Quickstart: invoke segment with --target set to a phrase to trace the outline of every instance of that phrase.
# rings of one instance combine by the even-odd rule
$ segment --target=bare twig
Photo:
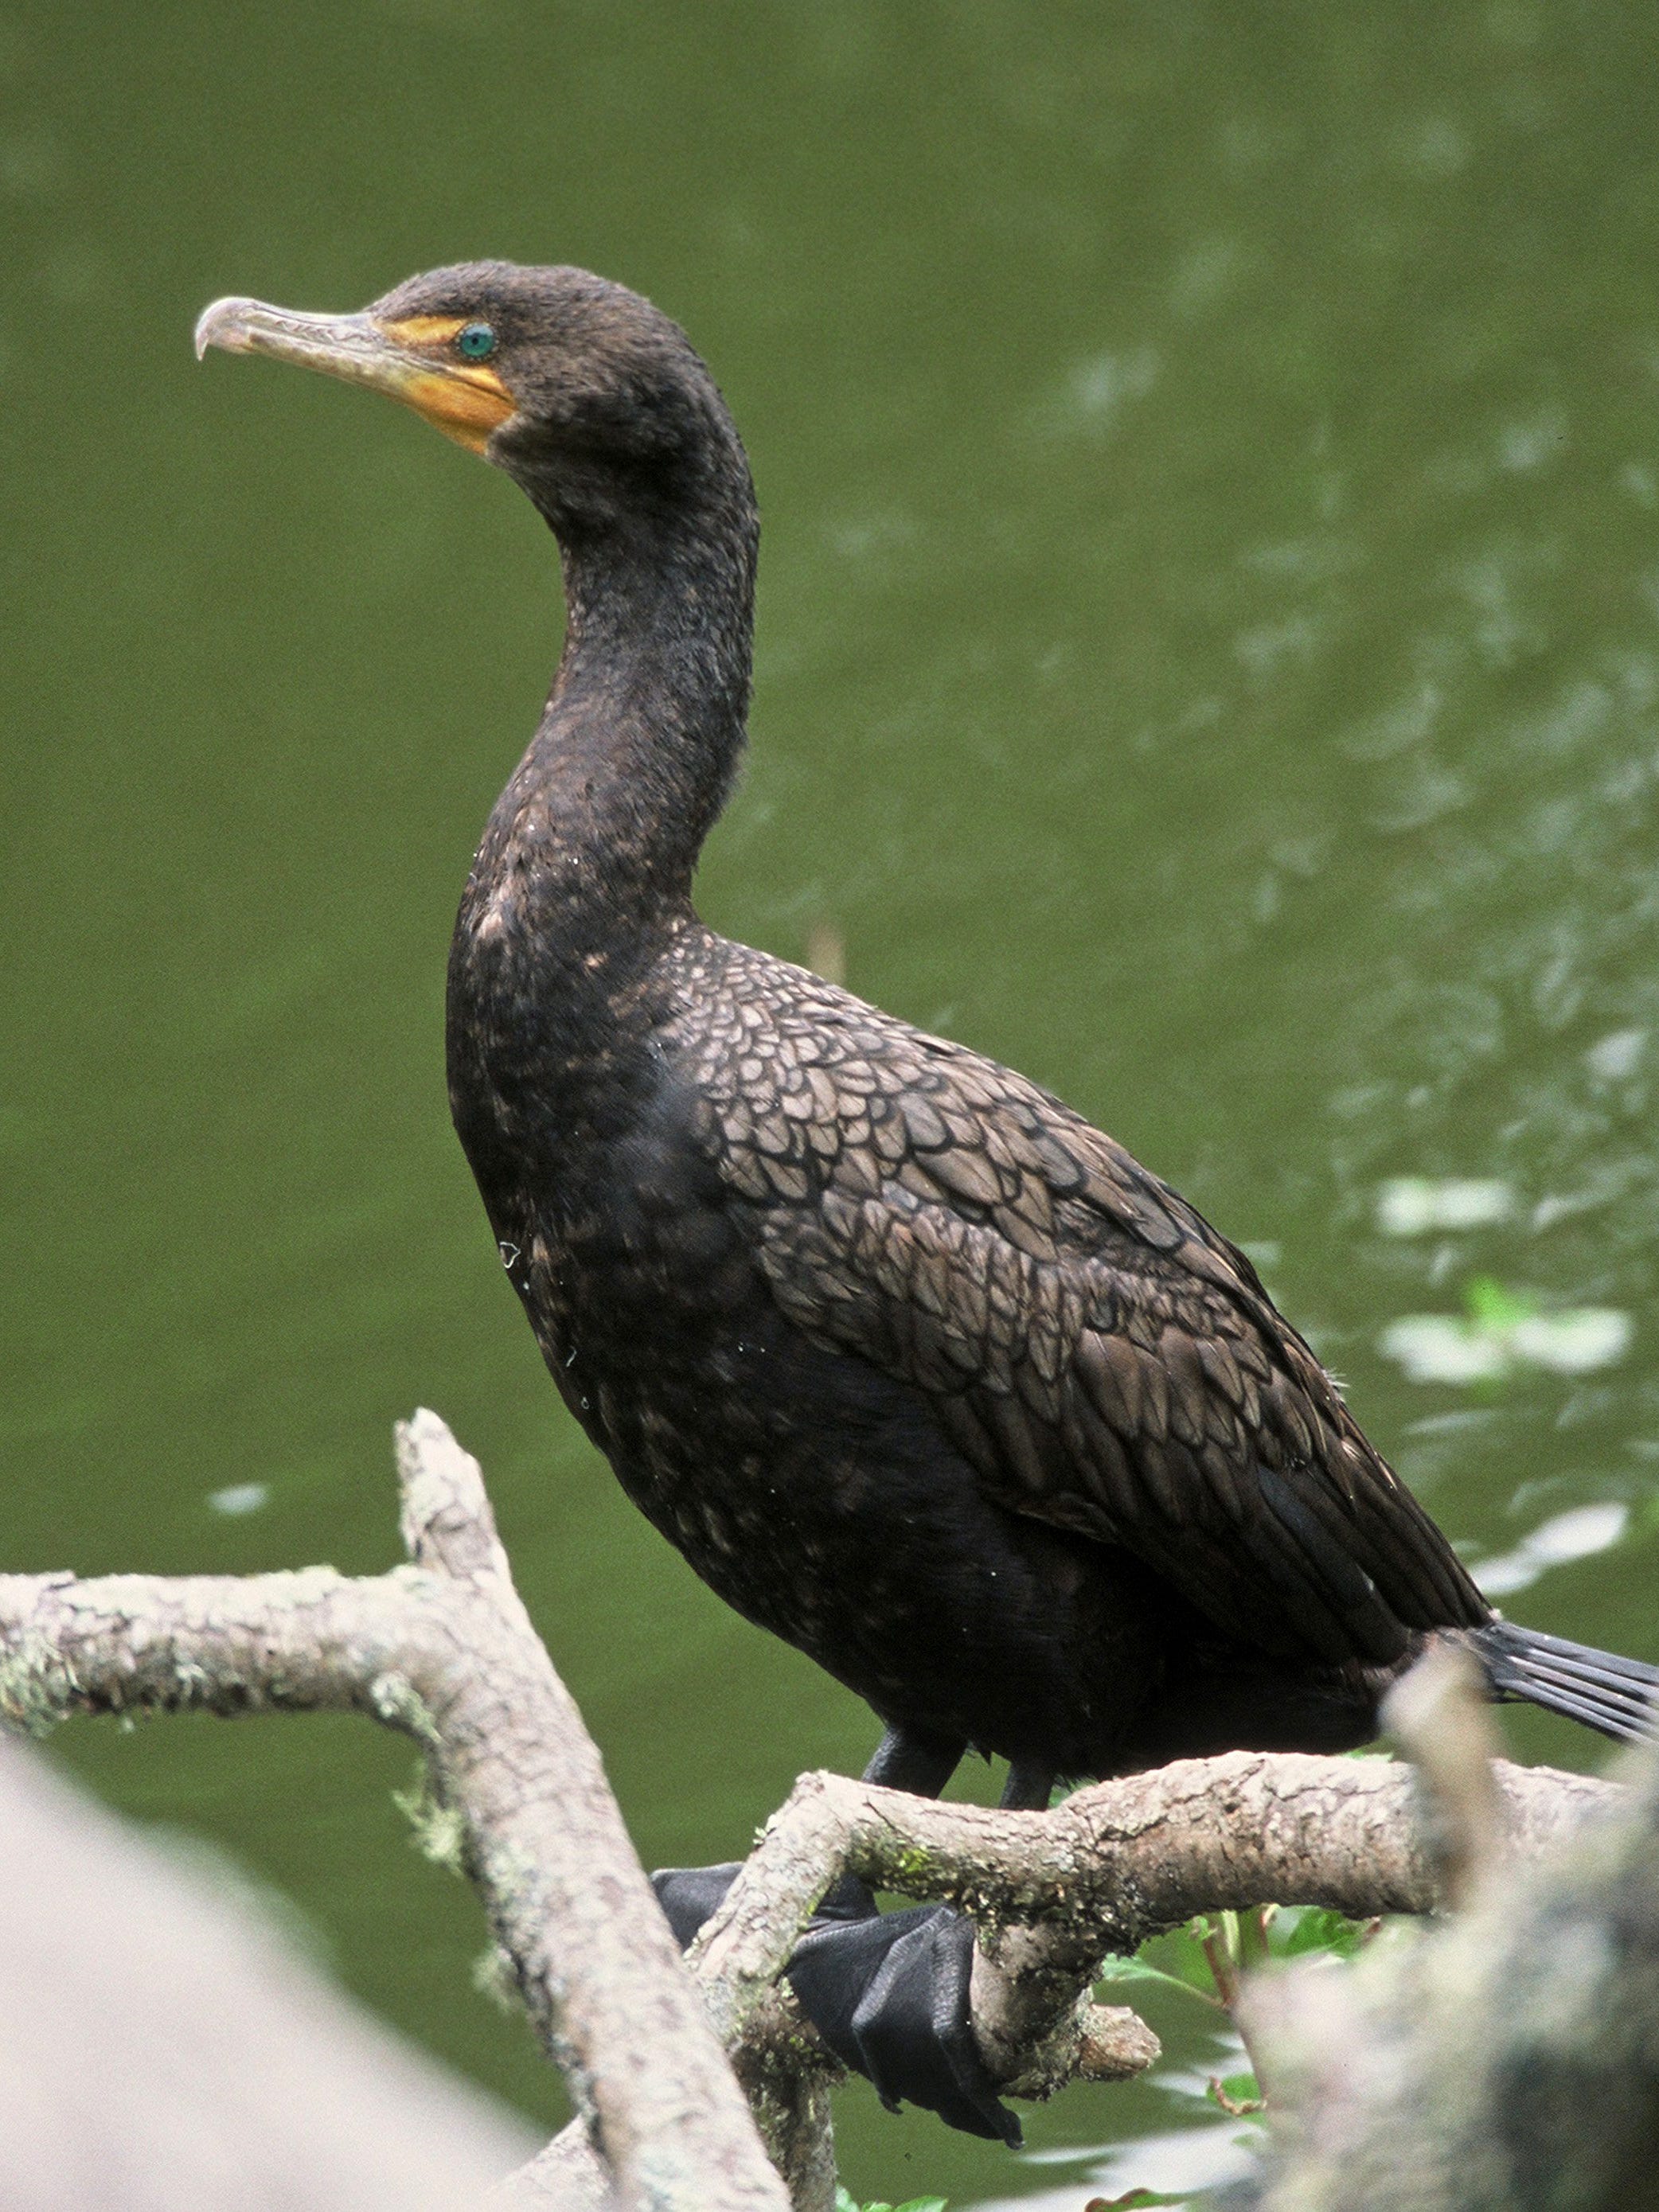
[[[1203,1939],[1202,1947],[1216,1985],[1217,1993],[1224,2008],[1231,2012],[1238,1997],[1240,1984],[1237,1966],[1228,1953],[1224,1939],[1212,1929]]]

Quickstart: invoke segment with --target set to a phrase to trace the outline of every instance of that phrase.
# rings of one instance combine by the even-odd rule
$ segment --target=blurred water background
[[[1659,1044],[1659,158],[1653,14],[1637,0],[1103,4],[298,0],[266,12],[179,0],[0,0],[0,556],[5,586],[3,838],[6,1566],[214,1571],[392,1559],[392,1419],[428,1401],[483,1458],[525,1594],[597,1736],[647,1864],[733,1856],[804,1766],[858,1768],[873,1725],[845,1692],[723,1610],[626,1504],[539,1370],[446,1120],[440,1026],[444,946],[477,831],[536,718],[560,631],[551,541],[509,485],[397,410],[316,379],[190,356],[191,319],[219,292],[349,308],[416,268],[471,254],[580,261],[645,289],[688,325],[750,442],[766,520],[752,766],[701,879],[714,923],[793,957],[838,934],[854,988],[1023,1067],[1103,1122],[1249,1248],[1382,1444],[1520,1619],[1659,1659],[1659,1191],[1651,1131]],[[409,1753],[349,1720],[69,1729],[57,1750],[119,1807],[212,1840],[290,1899],[341,1978],[435,2051],[550,2124],[562,2101],[524,2031],[472,1985],[484,1929],[466,1891],[416,1856],[392,1799]],[[1033,2114],[1023,2160],[883,2113],[860,2086],[839,2100],[847,2180],[861,2195],[1048,2196],[1200,2179],[1232,2140],[1195,2093],[1225,2057],[1175,2000],[1162,2074]],[[1531,1716],[1509,1729],[1523,1755],[1593,1764],[1592,1739]]]

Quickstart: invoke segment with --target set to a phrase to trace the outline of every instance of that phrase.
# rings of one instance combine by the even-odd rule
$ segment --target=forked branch
[[[697,2212],[821,2212],[834,2195],[824,2086],[836,2070],[778,1978],[803,1924],[842,1870],[916,1899],[956,1905],[975,1921],[975,2027],[992,2077],[1014,2094],[1047,2097],[1070,2078],[1121,2078],[1157,2057],[1157,2041],[1133,2013],[1086,2001],[1101,1959],[1202,1911],[1274,1903],[1324,1905],[1356,1916],[1426,1911],[1438,1900],[1437,1873],[1416,1838],[1410,1775],[1388,1761],[1250,1753],[1189,1762],[1083,1790],[1048,1814],[931,1802],[823,1773],[803,1777],[685,1964],[678,1956],[626,1833],[596,1750],[515,1592],[478,1469],[436,1416],[423,1412],[398,1431],[407,1565],[355,1580],[323,1568],[249,1577],[0,1577],[0,1719],[35,1731],[71,1713],[354,1710],[406,1733],[427,1753],[439,1798],[459,1816],[466,1863],[543,2045],[563,2070],[585,2121],[526,2170],[514,2193]],[[1498,1778],[1511,1851],[1528,1857],[1609,1796],[1609,1785],[1544,1771],[1500,1767]]]

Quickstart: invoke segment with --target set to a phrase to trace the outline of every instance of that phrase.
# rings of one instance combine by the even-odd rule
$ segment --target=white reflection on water
[[[1635,1073],[1644,1054],[1649,1032],[1644,1028],[1635,1027],[1613,1031],[1587,1049],[1583,1060],[1592,1076],[1604,1085],[1626,1080]]]
[[[1495,1598],[1528,1588],[1553,1565],[1590,1556],[1610,1548],[1622,1538],[1629,1521],[1629,1510],[1623,1503],[1606,1502],[1569,1510],[1542,1523],[1510,1552],[1477,1564],[1473,1569],[1484,1593]]]
[[[1158,381],[1161,365],[1158,351],[1145,345],[1121,352],[1103,351],[1076,363],[1058,392],[1052,392],[1036,404],[1030,420],[1040,434],[1053,436],[1077,435],[1097,440],[1113,429],[1126,406],[1146,398]]]
[[[1623,1358],[1632,1339],[1631,1316],[1620,1310],[1585,1308],[1549,1315],[1527,1314],[1511,1319],[1426,1314],[1403,1316],[1384,1330],[1379,1341],[1384,1355],[1398,1362],[1412,1382],[1463,1384],[1498,1379],[1531,1365],[1562,1374],[1583,1374],[1613,1364]]]
[[[260,1510],[268,1501],[270,1494],[269,1486],[262,1482],[252,1481],[227,1486],[210,1492],[207,1502],[214,1511],[229,1517],[243,1516]]]
[[[1253,2146],[1261,2140],[1254,2132],[1228,2122],[1149,2136],[1108,2146],[1095,2153],[1068,2148],[1027,2154],[1023,2164],[1065,2166],[1068,2179],[1058,2188],[984,2202],[980,2212],[1078,2212],[1085,2194],[1121,2195],[1139,2187],[1165,2194],[1204,2192],[1244,2178],[1255,2164]]]
[[[1144,346],[1124,354],[1103,353],[1077,366],[1068,380],[1069,396],[1079,416],[1097,427],[1110,420],[1126,402],[1146,396],[1158,375],[1158,356],[1152,348]]]
[[[1432,1179],[1413,1176],[1386,1180],[1378,1190],[1376,1223],[1384,1234],[1403,1237],[1439,1231],[1465,1230],[1503,1221],[1511,1217],[1516,1206],[1511,1185],[1499,1179]]]

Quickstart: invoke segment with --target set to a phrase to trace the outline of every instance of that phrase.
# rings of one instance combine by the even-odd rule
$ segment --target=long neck
[[[740,756],[749,690],[757,526],[746,471],[739,465],[725,496],[651,520],[650,528],[586,532],[557,517],[568,614],[565,651],[537,734],[493,811],[463,898],[450,953],[447,1031],[451,1099],[457,1127],[493,1215],[514,1219],[508,1194],[522,1182],[526,1136],[594,1127],[622,1113],[651,1055],[628,1053],[625,1038],[652,1026],[650,976],[655,952],[690,916],[690,874]]]
[[[650,520],[649,526],[560,533],[568,624],[563,656],[536,736],[491,816],[469,893],[470,903],[503,900],[519,929],[541,939],[545,957],[590,938],[612,941],[651,928],[687,905],[696,854],[723,802],[741,751],[750,684],[756,530],[751,501],[742,497]]]
[[[656,532],[643,550],[614,540],[561,547],[569,623],[565,650],[546,712],[526,763],[537,787],[560,802],[565,829],[602,852],[611,882],[640,901],[684,900],[698,853],[727,794],[742,750],[750,684],[754,579],[753,532],[703,537],[693,526],[669,534]]]

